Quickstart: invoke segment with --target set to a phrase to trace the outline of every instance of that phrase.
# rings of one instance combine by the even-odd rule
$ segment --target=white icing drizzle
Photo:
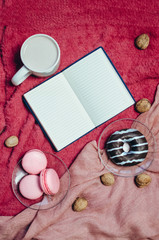
[[[128,151],[122,151],[124,152],[119,151],[119,153],[117,152],[115,153],[119,155],[110,156],[110,160],[111,159],[119,158],[119,160],[115,160],[115,161],[118,166],[119,165],[123,165],[135,163],[141,162],[145,160],[145,158],[138,158],[138,154],[139,155],[142,157],[146,154],[148,153],[148,149],[142,150],[140,150],[134,149],[137,151],[133,151],[132,148],[138,147],[140,149],[140,147],[148,145],[148,142],[146,142],[138,143],[137,139],[145,139],[145,136],[141,134],[141,135],[138,136],[138,135],[128,138],[127,139],[125,135],[125,138],[123,139],[119,138],[124,134],[139,132],[135,129],[125,129],[123,130],[114,132],[112,135],[115,138],[119,137],[118,139],[110,140],[107,142],[107,146],[108,145],[113,143],[121,143],[122,146],[114,146],[113,148],[107,149],[107,152],[117,151],[121,149],[123,149],[124,144],[128,144],[130,147]],[[127,157],[128,154],[132,159],[123,159],[123,161],[122,162],[122,157]],[[142,153],[143,155],[143,156],[141,155]],[[116,162],[116,161],[120,161],[118,162]],[[133,141],[133,145],[132,143]],[[120,144],[116,144],[118,145]],[[133,156],[130,156],[131,155]],[[136,158],[138,159],[135,159]]]
[[[123,152],[119,155],[111,156],[111,159],[118,157],[120,157],[132,154],[141,154],[149,152],[147,151],[149,150],[144,150],[142,151],[135,151]]]
[[[121,134],[133,132],[139,132],[135,129],[124,129],[126,130],[117,131],[111,135]]]
[[[107,149],[107,152],[109,152],[120,149],[123,149],[123,146],[119,146],[121,147],[115,148]]]
[[[133,147],[138,147],[146,145],[148,145],[147,141],[146,143],[142,143],[134,145],[131,145],[131,149]],[[115,148],[107,149],[107,152],[109,152],[120,149],[123,149],[123,146],[119,146],[121,147]]]
[[[140,143],[135,145],[131,145],[131,147],[138,147],[139,145],[139,147],[144,145],[148,145],[148,143],[146,142],[144,143]]]
[[[116,162],[117,165],[122,165],[135,162],[140,162],[144,161],[145,158],[141,158],[143,159],[136,159],[128,160],[120,162]]]
[[[124,139],[125,140],[118,138],[120,139],[108,141],[107,144],[109,144],[113,142],[120,142],[118,141],[123,142],[130,142],[136,139],[145,138],[143,135],[142,136],[132,137],[134,138]]]

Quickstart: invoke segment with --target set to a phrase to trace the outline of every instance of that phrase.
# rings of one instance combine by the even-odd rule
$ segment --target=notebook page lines
[[[49,137],[53,142],[58,149],[64,148],[67,144],[72,142],[78,138],[82,135],[91,130],[95,127],[85,110],[76,96],[72,89],[69,85],[62,73],[54,76],[50,82],[50,80],[41,85],[29,92],[24,95],[29,105],[40,122]]]
[[[131,97],[124,84],[117,73],[112,65],[104,53],[102,49],[98,49],[98,50],[94,52],[64,71],[64,74],[76,94],[88,113],[93,122],[97,126],[114,116],[125,109],[133,104],[134,102],[133,98]]]

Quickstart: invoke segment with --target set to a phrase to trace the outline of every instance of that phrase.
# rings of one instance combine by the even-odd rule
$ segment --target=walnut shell
[[[147,174],[144,173],[139,175],[135,178],[135,182],[137,186],[137,187],[141,188],[149,185],[151,181],[151,177]]]
[[[106,186],[110,186],[114,184],[115,180],[114,175],[111,173],[106,173],[101,176],[100,177],[102,183]]]
[[[19,141],[17,136],[11,136],[5,140],[5,146],[11,148],[12,147],[16,147],[14,146],[18,145],[18,143]]]
[[[135,106],[136,110],[140,113],[143,113],[147,111],[151,108],[151,104],[149,100],[145,98],[142,99],[137,102],[136,102]]]
[[[72,206],[73,210],[77,212],[84,211],[82,210],[86,209],[87,205],[88,205],[88,201],[83,197],[78,197],[74,202]]]
[[[137,48],[143,50],[147,48],[149,44],[150,40],[149,36],[146,34],[142,34],[138,36],[135,40],[135,44]]]

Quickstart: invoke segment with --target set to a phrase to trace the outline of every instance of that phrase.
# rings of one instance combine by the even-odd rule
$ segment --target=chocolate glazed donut
[[[107,154],[111,161],[116,164],[120,166],[130,166],[135,165],[143,161],[144,161],[145,158],[148,152],[148,144],[146,139],[142,133],[135,129],[122,129],[124,130],[117,131],[112,134],[108,140],[106,144],[106,148]]]

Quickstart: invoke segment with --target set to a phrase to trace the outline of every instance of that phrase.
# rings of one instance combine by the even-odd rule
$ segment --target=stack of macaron
[[[19,190],[22,196],[28,199],[34,200],[37,199],[43,195],[43,194],[52,195],[56,194],[59,190],[60,185],[60,181],[57,173],[54,169],[50,168],[47,168],[47,159],[44,153],[38,149],[34,149],[27,152],[26,152],[22,159],[21,163],[23,168],[28,174],[24,176],[21,180],[19,184]]]

